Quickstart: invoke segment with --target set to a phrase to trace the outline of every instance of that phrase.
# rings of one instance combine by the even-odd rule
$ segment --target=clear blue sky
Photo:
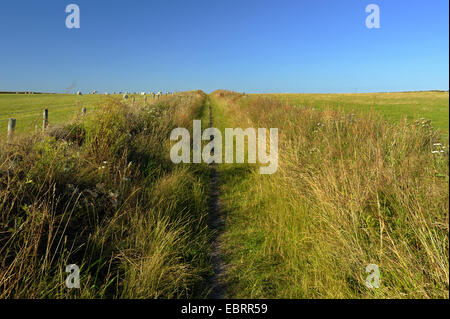
[[[61,92],[76,81],[77,90],[120,91],[178,90],[201,89],[207,92],[220,88],[249,92],[358,92],[449,89],[449,1],[437,0],[287,0],[186,0],[182,1],[168,0],[66,0],[2,0],[0,8],[0,91],[27,90]],[[71,3],[79,4],[81,12],[81,28],[69,30],[65,26],[65,6]],[[381,29],[367,29],[365,8],[370,2],[380,6]]]

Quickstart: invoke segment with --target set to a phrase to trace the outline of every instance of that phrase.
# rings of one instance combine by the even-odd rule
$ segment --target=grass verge
[[[222,183],[222,205],[227,212],[225,232],[222,238],[228,269],[228,296],[235,298],[449,298],[449,200],[448,139],[444,138],[426,122],[388,122],[374,112],[354,116],[330,109],[318,110],[290,105],[277,99],[219,91],[212,94],[215,115],[226,118],[228,127],[279,127],[279,169],[274,175],[259,175],[258,165],[238,164],[218,165]],[[365,284],[367,274],[364,269],[370,264],[377,264],[381,272],[381,285],[379,289],[368,289]]]
[[[169,134],[174,127],[192,128],[192,119],[202,115],[206,95],[198,90],[182,94],[146,105],[138,104],[133,108],[118,99],[111,98],[95,112],[85,118],[77,118],[72,123],[50,127],[46,133],[17,138],[13,144],[5,145],[0,152],[0,298],[171,298],[202,297],[207,294],[204,278],[211,272],[208,254],[210,237],[207,225],[207,172],[203,166],[175,166],[169,159]],[[67,289],[64,283],[68,274],[64,272],[67,264],[77,264],[81,271],[80,289]]]

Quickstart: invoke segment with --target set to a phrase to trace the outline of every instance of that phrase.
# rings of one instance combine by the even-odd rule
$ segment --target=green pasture
[[[42,127],[43,110],[48,108],[49,114],[49,125],[59,124],[72,119],[80,115],[83,107],[86,107],[87,112],[95,110],[100,104],[105,102],[111,98],[119,98],[118,94],[109,96],[101,95],[84,95],[80,96],[73,94],[0,94],[0,136],[5,136],[9,118],[16,118],[16,133],[31,132]],[[135,97],[137,102],[144,98],[140,96]]]
[[[369,111],[374,110],[384,115],[387,119],[397,121],[401,120],[405,118],[411,121],[422,118],[429,119],[434,127],[440,129],[446,134],[448,134],[449,128],[449,92],[428,91],[424,92],[409,92],[387,93],[325,94],[269,94],[284,101],[301,106],[308,106],[322,109],[325,108],[334,108],[349,112]],[[268,94],[262,94],[264,97]]]

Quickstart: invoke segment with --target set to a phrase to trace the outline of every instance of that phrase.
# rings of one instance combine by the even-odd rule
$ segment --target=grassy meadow
[[[257,164],[224,164],[218,166],[221,183],[221,205],[226,216],[226,225],[221,241],[228,266],[227,295],[233,298],[449,298],[449,193],[448,140],[426,122],[413,123],[389,121],[377,112],[369,111],[364,114],[352,115],[328,108],[299,107],[269,96],[250,95],[246,96],[231,92],[217,91],[210,96],[218,125],[222,130],[226,127],[279,127],[279,169],[274,175],[260,175]],[[381,274],[381,285],[379,289],[368,289],[365,285],[365,267],[370,264],[378,264]],[[436,147],[444,152],[432,153]]]
[[[86,107],[88,111],[93,111],[113,97],[118,99],[118,95],[113,95],[107,96],[99,94],[93,95],[91,94],[78,96],[74,94],[0,94],[0,136],[5,136],[9,118],[16,118],[16,129],[17,133],[26,133],[33,132],[37,129],[42,129],[43,110],[47,108],[49,111],[49,124],[60,124],[70,120],[81,114],[81,108]],[[136,94],[136,102],[140,103],[144,100],[142,96]],[[149,101],[152,97],[148,97]]]
[[[448,135],[449,127],[449,92],[431,91],[423,92],[406,92],[384,93],[336,94],[263,94],[258,96],[275,97],[290,104],[301,106],[306,106],[311,108],[326,109],[330,108],[342,111],[348,113],[361,113],[376,112],[384,116],[391,121],[398,122],[406,118],[407,120],[412,121],[422,118],[429,119],[434,127],[440,129]]]
[[[174,127],[191,127],[193,118],[201,117],[206,96],[202,91],[186,93],[148,104],[138,103],[133,107],[119,98],[111,98],[85,117],[50,126],[45,132],[38,132],[16,137],[16,141],[2,146],[0,156],[0,298],[167,298],[206,297],[208,292],[205,280],[211,272],[208,256],[209,232],[205,221],[207,214],[207,168],[203,166],[176,166],[170,161],[168,136]],[[76,264],[81,268],[80,289],[67,289],[64,284],[66,276],[65,269],[68,264]]]
[[[165,97],[158,101],[137,96],[135,105],[119,96],[87,95],[0,95],[0,256],[0,298],[208,298],[211,288],[208,281],[212,274],[211,243],[216,233],[208,227],[210,195],[210,168],[205,164],[174,164],[170,159],[170,132],[177,127],[185,127],[191,132],[193,119],[201,119],[203,130],[209,125],[209,105],[212,109],[214,125],[223,132],[225,128],[279,128],[279,170],[274,175],[259,175],[259,164],[218,164],[219,204],[225,223],[218,239],[225,266],[223,279],[227,298],[449,298],[449,229],[448,92],[429,92],[354,94],[244,94],[218,90],[209,95],[197,90]],[[65,266],[76,263],[81,269],[81,289],[70,290],[65,287]],[[365,266],[377,263],[381,273],[380,289],[367,289]],[[11,116],[17,119],[17,135],[12,143],[5,142],[7,120]],[[49,129],[41,131],[43,108],[49,108]],[[87,116],[80,116],[82,106],[88,108]]]

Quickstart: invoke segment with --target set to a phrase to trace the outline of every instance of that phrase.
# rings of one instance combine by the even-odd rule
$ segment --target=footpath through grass
[[[259,164],[218,164],[221,187],[221,205],[226,214],[225,231],[221,239],[228,265],[227,296],[235,298],[449,298],[449,192],[448,143],[428,124],[420,123],[390,122],[371,112],[354,116],[333,110],[316,110],[288,105],[277,99],[219,91],[211,95],[214,114],[219,127],[279,128],[279,169],[274,175],[259,175]],[[368,274],[364,271],[369,264],[378,264],[381,274],[381,285],[379,289],[368,289],[364,283]]]

